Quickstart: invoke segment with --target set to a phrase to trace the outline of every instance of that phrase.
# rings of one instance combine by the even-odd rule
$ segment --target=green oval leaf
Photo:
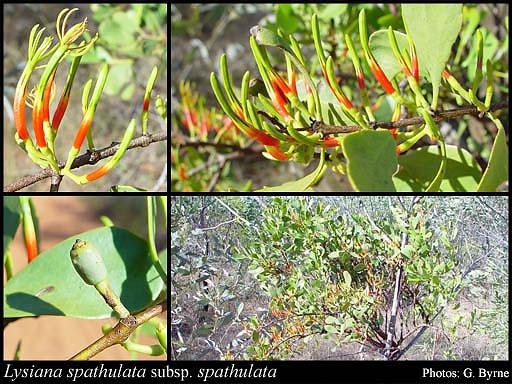
[[[392,175],[396,172],[397,166],[397,156],[395,150],[395,142],[389,132],[383,131],[363,130],[358,132],[347,135],[343,141],[342,144],[344,154],[347,159],[347,171],[351,184],[356,191],[377,191],[381,192],[388,191],[396,191],[392,181]]]
[[[421,191],[425,189],[436,175],[441,161],[438,146],[427,146],[414,151],[413,152],[399,157],[400,170],[394,178],[395,185],[399,191]],[[445,173],[440,187],[440,191],[445,192],[456,191],[454,192],[475,191],[481,176],[481,171],[479,166],[475,159],[465,150],[456,146],[446,145],[446,151],[447,161]]]
[[[125,48],[135,42],[135,33],[137,32],[138,26],[136,13],[132,10],[125,12],[115,12],[99,24],[99,33],[104,43],[114,48]]]
[[[416,48],[420,70],[424,68],[429,75],[433,88],[434,99],[437,99],[442,72],[450,56],[452,46],[457,38],[461,28],[462,22],[462,4],[402,4],[402,16],[408,28]]]
[[[317,17],[325,22],[329,22],[330,20],[342,15],[342,14],[346,12],[348,7],[348,4],[327,4],[323,6],[323,7],[319,12]]]
[[[388,36],[388,30],[380,30],[371,34],[369,41],[369,47],[378,63],[389,79],[391,79],[401,72],[402,68],[395,56],[391,47]],[[394,30],[394,34],[401,53],[404,48],[409,49],[409,45],[405,34]]]
[[[276,19],[277,25],[287,33],[290,34],[296,31],[299,25],[300,21],[298,17],[294,13],[291,4],[278,4],[276,12]]]
[[[4,317],[22,317],[42,315],[68,316],[82,318],[109,318],[113,312],[93,286],[86,285],[74,269],[70,259],[69,252],[77,238],[91,242],[101,252],[108,271],[108,278],[113,289],[120,297],[124,305],[132,312],[140,311],[157,298],[163,287],[163,283],[152,263],[148,255],[147,243],[127,230],[115,227],[103,227],[76,235],[65,240],[49,250],[42,253],[9,281],[4,288]],[[160,256],[163,267],[167,269],[167,254],[165,250]]]
[[[508,179],[508,148],[505,131],[503,127],[499,121],[496,121],[498,128],[498,133],[494,142],[487,168],[477,188],[477,192],[489,192],[491,191],[495,192],[499,185]]]

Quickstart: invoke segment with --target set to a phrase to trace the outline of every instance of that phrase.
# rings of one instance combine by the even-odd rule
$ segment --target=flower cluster
[[[71,172],[72,165],[87,135],[90,151],[94,151],[90,127],[108,76],[108,64],[102,65],[90,100],[88,95],[92,85],[92,79],[85,85],[82,98],[83,108],[83,116],[64,168],[60,169],[56,155],[54,144],[59,127],[67,107],[76,72],[81,59],[95,43],[98,38],[98,34],[88,41],[77,42],[87,30],[87,18],[67,29],[67,21],[78,8],[66,9],[59,13],[56,24],[58,42],[52,47],[53,38],[49,36],[40,41],[45,28],[39,29],[39,25],[33,26],[29,38],[28,59],[15,91],[13,111],[16,130],[15,138],[18,145],[27,153],[31,160],[43,168],[50,166],[57,174],[68,176],[78,184],[85,184],[101,177],[111,170],[124,154],[134,134],[136,126],[135,119],[130,121],[117,151],[107,163],[94,171],[82,176],[76,176]],[[57,70],[67,56],[73,57],[69,70],[65,86],[52,119],[50,119],[50,106],[53,83]],[[157,75],[156,66],[151,74],[145,96],[142,117],[143,134],[146,134],[147,120],[147,111],[149,104],[149,96]],[[28,83],[35,69],[41,66],[45,68],[33,93],[27,94]],[[29,101],[32,108],[32,119],[35,143],[32,140],[27,128],[25,106]],[[47,59],[46,63],[42,64]]]

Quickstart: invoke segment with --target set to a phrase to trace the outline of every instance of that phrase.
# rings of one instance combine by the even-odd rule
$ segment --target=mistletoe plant
[[[107,64],[101,65],[91,97],[89,96],[92,85],[92,78],[84,85],[82,99],[82,119],[64,166],[59,165],[55,149],[55,142],[61,122],[67,108],[72,87],[81,58],[92,48],[99,37],[98,33],[88,41],[84,40],[78,42],[87,32],[87,18],[67,29],[68,20],[79,8],[66,9],[59,13],[56,24],[58,42],[52,46],[53,38],[49,36],[41,40],[45,28],[40,28],[36,24],[32,29],[29,37],[28,56],[26,64],[15,91],[14,103],[15,141],[27,154],[31,160],[42,168],[50,167],[56,175],[59,175],[58,182],[52,184],[52,190],[56,192],[62,176],[66,176],[81,186],[97,179],[108,173],[121,159],[129,146],[136,130],[136,119],[131,119],[121,141],[112,157],[104,164],[95,170],[79,177],[70,170],[79,166],[75,161],[87,135],[88,149],[92,155],[96,150],[92,137],[91,128],[92,121],[107,79],[109,68]],[[52,98],[53,81],[62,63],[67,57],[72,57],[66,82],[58,104],[52,118],[50,118],[50,105]],[[144,97],[141,117],[143,137],[147,135],[148,112],[151,92],[158,73],[156,65],[150,74]],[[27,93],[30,78],[38,68],[44,68],[37,85],[32,92]],[[35,143],[30,136],[26,121],[26,104],[32,107],[32,119]],[[159,98],[159,112],[163,115],[162,102]]]
[[[120,227],[115,227],[107,217],[102,218],[105,226],[68,238],[45,252],[38,254],[37,241],[37,222],[34,209],[29,197],[6,197],[4,202],[4,262],[7,279],[4,289],[4,326],[21,318],[44,315],[63,316],[90,319],[120,318],[113,328],[109,323],[102,327],[102,336],[71,358],[77,360],[87,360],[114,344],[121,344],[126,350],[155,356],[165,354],[167,346],[166,323],[158,315],[166,311],[166,274],[167,254],[165,249],[158,253],[155,245],[156,217],[157,202],[155,197],[146,197],[148,229],[147,241]],[[9,247],[19,224],[23,219],[29,264],[13,276],[13,259]],[[152,345],[143,345],[137,342],[139,332],[137,328],[144,323],[148,323],[147,329],[159,342]],[[159,197],[165,224],[167,210],[165,197]]]
[[[271,318],[263,320],[254,315],[245,325],[245,331],[253,342],[244,357],[250,359],[280,359],[298,351],[304,346],[303,342],[319,336],[325,337],[338,344],[358,342],[389,360],[400,359],[427,329],[434,328],[439,321],[445,321],[443,311],[461,292],[463,285],[462,266],[457,247],[452,244],[457,230],[452,224],[433,229],[429,224],[428,213],[433,204],[422,201],[421,196],[408,199],[389,200],[392,216],[391,220],[374,220],[367,215],[353,213],[351,218],[338,213],[334,207],[319,203],[315,208],[304,199],[289,200],[278,198],[267,208],[261,225],[247,229],[247,239],[234,256],[250,263],[249,271],[258,281],[263,292],[270,297]],[[456,320],[457,324],[470,327],[475,318],[474,312],[470,318],[462,316]],[[454,342],[458,335],[454,333],[449,335]]]
[[[258,25],[251,29],[250,45],[264,86],[263,90],[255,91],[255,82],[248,71],[244,74],[239,92],[234,88],[225,54],[220,59],[220,82],[216,73],[211,74],[211,85],[219,103],[226,114],[241,131],[264,147],[263,155],[269,159],[307,164],[319,157],[317,169],[305,178],[263,191],[305,190],[316,184],[328,169],[347,176],[353,188],[360,191],[496,191],[508,178],[508,152],[505,129],[496,112],[509,106],[507,102],[493,104],[495,84],[495,64],[489,57],[485,62],[482,30],[476,29],[477,64],[466,75],[473,80],[468,89],[452,75],[450,61],[452,46],[459,36],[463,17],[463,4],[404,4],[401,9],[405,34],[390,27],[368,34],[365,8],[361,9],[358,20],[359,40],[354,42],[349,32],[342,31],[347,57],[352,61],[358,86],[360,106],[354,100],[356,92],[338,83],[336,66],[337,58],[324,49],[318,15],[314,13],[311,18],[312,38],[322,77],[318,79],[308,65],[296,38],[278,29],[277,33]],[[489,118],[498,128],[485,173],[467,150],[447,144],[438,124],[442,121],[468,114]],[[392,108],[391,121],[378,122],[374,112],[384,100]],[[371,100],[376,91],[367,87],[369,71],[387,94]],[[271,61],[274,50],[283,55],[286,64],[284,76]],[[445,109],[439,95],[453,95],[460,107]],[[428,140],[429,145],[418,146],[421,139]]]

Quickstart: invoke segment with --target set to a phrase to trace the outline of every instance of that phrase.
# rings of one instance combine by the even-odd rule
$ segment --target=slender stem
[[[136,328],[150,319],[162,313],[167,311],[167,300],[164,301],[145,310],[135,315],[120,320],[116,326],[107,334],[97,340],[70,359],[71,360],[88,360],[112,345],[124,343]]]
[[[155,241],[155,230],[156,208],[156,201],[155,197],[151,196],[146,196],[147,207],[148,229],[148,240],[149,254],[152,261],[160,276],[165,284],[167,284],[167,275],[162,266],[160,262],[156,248]]]
[[[13,275],[13,261],[11,252],[9,250],[5,253],[7,253],[5,257],[4,265],[6,273],[6,280],[9,281],[9,280]]]
[[[103,159],[113,156],[119,148],[120,144],[113,144],[105,148],[96,151],[92,153],[87,152],[77,157],[72,164],[71,169],[79,168],[86,165],[93,165]],[[23,177],[10,184],[4,186],[4,192],[15,192],[40,181],[50,177],[55,173],[51,168],[47,168],[35,174]],[[128,147],[130,149],[141,147],[145,147],[150,144],[167,140],[167,132],[162,132],[139,137],[134,139],[133,139]],[[58,164],[60,168],[64,167],[64,162],[59,162]]]
[[[478,115],[482,112],[473,106],[467,106],[465,107],[438,112],[432,118],[436,123],[445,120],[467,115]],[[411,118],[403,119],[393,122],[375,122],[368,124],[373,128],[393,129],[414,125],[424,124],[425,122],[423,117],[418,116]],[[508,99],[506,100],[495,104],[490,107],[490,111],[494,111],[508,108]],[[346,128],[345,126],[340,126],[339,131],[332,129],[329,134],[343,133]]]

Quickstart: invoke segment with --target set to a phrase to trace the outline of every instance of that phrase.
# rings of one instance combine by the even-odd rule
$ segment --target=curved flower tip
[[[268,146],[270,147],[266,147],[267,151],[271,156],[277,160],[281,161],[285,161],[288,160],[289,156],[285,153],[281,151],[280,150],[278,147],[274,146]]]
[[[246,130],[247,135],[252,139],[256,140],[257,141],[261,144],[265,146],[275,146],[279,145],[279,140],[264,132],[253,128],[254,129],[248,130]]]
[[[87,29],[87,18],[71,27],[70,29],[66,31],[66,25],[71,15],[79,9],[77,7],[70,10],[67,8],[60,12],[57,18],[56,27],[58,37],[61,45],[66,46],[70,45],[80,38]],[[87,43],[83,42],[77,47],[73,49],[72,55],[76,56],[80,56],[86,53],[99,37],[98,33]]]
[[[322,145],[325,147],[336,147],[341,145],[340,141],[337,139],[333,137],[327,137],[323,140]]]

